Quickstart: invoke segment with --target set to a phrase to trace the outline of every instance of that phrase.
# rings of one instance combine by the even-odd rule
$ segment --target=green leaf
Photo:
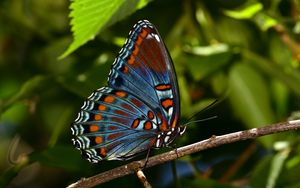
[[[248,50],[244,50],[243,49],[242,54],[246,60],[247,59],[254,66],[268,75],[273,77],[281,81],[292,91],[298,96],[300,96],[300,89],[299,85],[300,81],[300,71],[296,69],[291,69],[288,71],[285,70],[287,69],[283,66],[268,60]],[[283,51],[283,47],[281,51]],[[280,53],[282,52],[277,52]]]
[[[270,97],[267,89],[268,87],[261,75],[248,65],[246,64],[237,64],[231,69],[229,77],[229,96],[235,113],[238,118],[240,118],[247,127],[252,128],[257,127],[268,124],[274,121],[274,117],[270,102]],[[268,139],[261,138],[265,141]]]
[[[298,20],[295,24],[294,29],[293,27],[293,31],[295,34],[299,34],[300,32],[300,23]]]
[[[288,150],[284,150],[275,155],[272,161],[269,175],[267,183],[266,188],[272,188],[276,187],[276,180],[278,179],[279,175],[283,168],[284,163],[287,158],[289,153]]]
[[[192,187],[190,188],[197,187],[214,188],[236,188],[238,187],[233,185],[222,183],[221,183],[213,179],[205,178],[196,178],[192,180],[187,178],[183,178],[182,182],[181,183],[182,187]]]
[[[213,55],[221,53],[229,52],[229,46],[227,44],[223,44],[222,43],[218,44],[214,44],[209,46],[197,46],[190,48],[186,47],[185,50],[186,51],[192,53],[196,55]]]
[[[15,103],[13,103],[9,108],[4,111],[6,112],[1,113],[0,117],[0,121],[3,122],[7,122],[14,123],[19,125],[23,123],[29,115],[28,108],[28,107],[26,104],[19,102]],[[1,150],[0,148],[0,152],[1,154]],[[1,146],[1,141],[0,144]]]
[[[227,64],[232,56],[232,52],[228,50],[228,46],[224,45],[219,45],[217,46],[213,45],[215,46],[203,47],[194,47],[191,52],[197,56],[195,56],[189,57],[188,62],[188,68],[195,80],[200,80],[216,71],[221,69],[221,67]]]
[[[57,143],[58,138],[62,133],[67,123],[69,123],[70,118],[73,117],[74,113],[74,112],[71,107],[67,106],[63,106],[61,107],[58,105],[52,105],[51,107],[52,112],[51,116],[49,114],[49,108],[47,109],[48,111],[48,116],[49,116],[52,117],[52,124],[56,124],[55,125],[53,128],[53,132],[49,140],[49,146],[52,147]],[[57,114],[58,115],[54,118],[53,114]],[[47,114],[45,111],[44,114]],[[43,118],[46,119],[47,119],[47,117]],[[59,111],[57,112],[55,113],[55,111]],[[63,135],[65,135],[64,133]],[[58,108],[55,108],[56,107]]]
[[[29,157],[31,161],[36,161],[40,162],[40,163],[48,166],[57,167],[74,171],[75,170],[83,170],[83,171],[89,168],[89,163],[85,160],[83,160],[78,151],[76,151],[71,145],[69,146],[56,146],[52,147],[40,152],[35,152],[31,153]]]
[[[293,149],[292,151],[287,159],[285,163],[284,170],[281,174],[279,180],[284,180],[286,181],[281,181],[282,184],[286,185],[285,187],[289,188],[293,188],[300,187],[299,177],[300,169],[300,161],[299,152],[293,153],[295,152],[294,147],[291,148]],[[288,183],[290,185],[287,185],[287,181]]]
[[[231,11],[233,10],[226,10],[224,11],[225,15],[226,15],[233,18],[238,19],[247,19],[251,18],[256,14],[263,9],[263,5],[260,3],[255,3],[251,5],[248,5],[244,8],[242,8],[237,10]]]
[[[287,168],[292,168],[298,165],[300,165],[300,156],[294,156],[294,157],[290,159],[287,163]]]
[[[250,180],[250,187],[265,187],[267,182],[267,179],[265,175],[269,173],[270,172],[270,168],[272,161],[272,156],[267,156],[261,159],[260,160],[253,170]]]
[[[89,95],[90,95],[92,91],[106,84],[107,80],[107,76],[109,72],[110,66],[111,68],[111,63],[105,63],[113,61],[112,59],[108,59],[104,64],[101,64],[97,62],[97,61],[90,65],[88,69],[84,70],[80,73],[76,73],[68,74],[62,77],[59,77],[57,80],[58,83],[67,90],[84,98]]]
[[[287,108],[289,101],[289,91],[287,87],[283,83],[278,81],[279,80],[274,80],[271,82],[271,86],[274,100],[275,101],[274,106],[276,110],[277,117],[286,117],[286,113],[287,115],[289,113]]]
[[[65,57],[87,42],[88,41],[93,39],[97,33],[106,27],[118,21],[136,10],[142,8],[149,2],[145,0],[130,0],[126,1],[120,0],[103,0],[99,1],[89,0],[74,0],[70,6],[71,10],[70,16],[71,18],[71,23],[74,40],[68,48],[60,57],[61,58]]]
[[[263,31],[265,31],[274,26],[279,23],[278,22],[278,21],[270,16],[266,15],[268,14],[262,13],[258,13],[255,17],[255,19],[254,19],[257,24],[261,29]]]
[[[33,95],[38,94],[42,91],[48,86],[51,81],[50,82],[49,77],[40,75],[37,75],[35,76],[24,83],[19,91],[14,95],[7,101],[4,103],[1,110],[5,111],[7,108],[17,101],[30,97],[35,96]]]
[[[0,174],[0,187],[10,187],[8,186],[13,184],[11,183],[20,173],[20,171],[26,167],[28,167],[28,160],[23,160],[23,161],[12,166],[4,171]]]
[[[191,99],[188,92],[188,84],[186,79],[184,79],[186,78],[182,76],[178,74],[177,73],[178,77],[177,78],[180,92],[181,108],[181,115],[184,116],[190,115],[190,111],[183,107],[187,106],[191,106]]]

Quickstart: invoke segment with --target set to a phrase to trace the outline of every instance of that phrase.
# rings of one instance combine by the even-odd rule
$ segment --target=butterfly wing
[[[87,159],[92,162],[97,162],[104,159],[111,160],[125,160],[130,158],[136,154],[146,150],[152,146],[155,142],[157,133],[156,129],[158,125],[157,118],[150,108],[142,101],[134,96],[124,91],[111,89],[113,88],[105,87],[97,90],[89,96],[82,106],[77,118],[71,126],[72,134],[75,136],[72,140],[76,148],[81,150],[83,155]]]
[[[177,125],[179,114],[179,96],[177,82],[173,64],[161,38],[154,26],[146,20],[142,20],[137,23],[129,34],[129,37],[112,66],[108,81],[108,87],[101,88],[96,91],[86,100],[79,113],[77,118],[71,126],[72,134],[74,135],[73,144],[82,151],[83,156],[92,162],[98,162],[102,160],[126,160],[141,152],[146,150],[154,146],[158,147],[162,146],[163,138],[160,132],[169,130]],[[166,137],[171,140],[169,134]]]
[[[179,94],[176,77],[173,64],[168,52],[158,32],[150,22],[146,20],[141,20],[135,25],[126,42],[115,61],[113,65],[110,73],[108,82],[110,87],[124,90],[141,98],[144,102],[158,113],[164,123],[161,123],[160,130],[163,131],[176,127],[180,112]]]

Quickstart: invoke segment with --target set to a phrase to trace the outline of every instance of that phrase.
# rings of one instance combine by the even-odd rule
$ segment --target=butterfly
[[[127,160],[132,158],[141,153],[154,148],[159,148],[168,146],[173,142],[175,138],[181,135],[185,132],[186,126],[178,126],[180,111],[180,103],[178,86],[173,63],[160,35],[154,25],[146,20],[140,20],[135,24],[112,66],[108,78],[108,85],[93,92],[85,101],[71,127],[73,145],[81,151],[82,156],[92,163],[97,163],[103,160]]]

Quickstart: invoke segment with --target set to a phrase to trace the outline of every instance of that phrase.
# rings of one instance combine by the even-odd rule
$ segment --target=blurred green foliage
[[[261,0],[233,0],[229,1],[215,0],[210,1],[192,0],[183,1],[175,0],[158,1],[136,0],[123,1],[117,0],[103,0],[99,1],[85,0],[66,1],[36,0],[27,1],[11,0],[2,0],[0,4],[0,170],[0,187],[64,187],[83,177],[87,177],[126,163],[117,161],[109,161],[94,165],[84,160],[71,144],[69,127],[85,98],[94,90],[105,85],[110,67],[120,48],[120,37],[123,42],[133,24],[142,19],[149,19],[160,32],[173,58],[178,78],[181,100],[182,123],[217,99],[221,102],[194,118],[203,119],[217,115],[216,119],[189,125],[185,135],[177,140],[177,146],[188,144],[208,138],[212,135],[218,135],[287,120],[300,109],[300,19],[300,3],[295,0]],[[205,151],[178,159],[178,181],[173,180],[167,164],[144,170],[154,187],[172,187],[176,183],[185,187],[299,187],[300,159],[300,141],[299,132],[295,131],[268,136],[252,141],[246,141]],[[132,175],[104,184],[103,186],[142,187],[136,177]]]

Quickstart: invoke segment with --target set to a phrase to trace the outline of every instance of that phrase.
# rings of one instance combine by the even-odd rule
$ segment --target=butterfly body
[[[146,20],[142,20],[135,25],[130,33],[126,42],[112,66],[108,79],[108,86],[100,88],[91,94],[84,103],[76,119],[71,126],[72,134],[74,137],[72,140],[75,147],[81,150],[83,156],[91,162],[95,163],[104,160],[127,160],[144,151],[148,150],[153,147],[158,148],[165,147],[172,143],[175,138],[184,133],[185,127],[177,126],[180,113],[179,93],[177,83],[175,71],[170,57],[160,36],[154,26]]]

